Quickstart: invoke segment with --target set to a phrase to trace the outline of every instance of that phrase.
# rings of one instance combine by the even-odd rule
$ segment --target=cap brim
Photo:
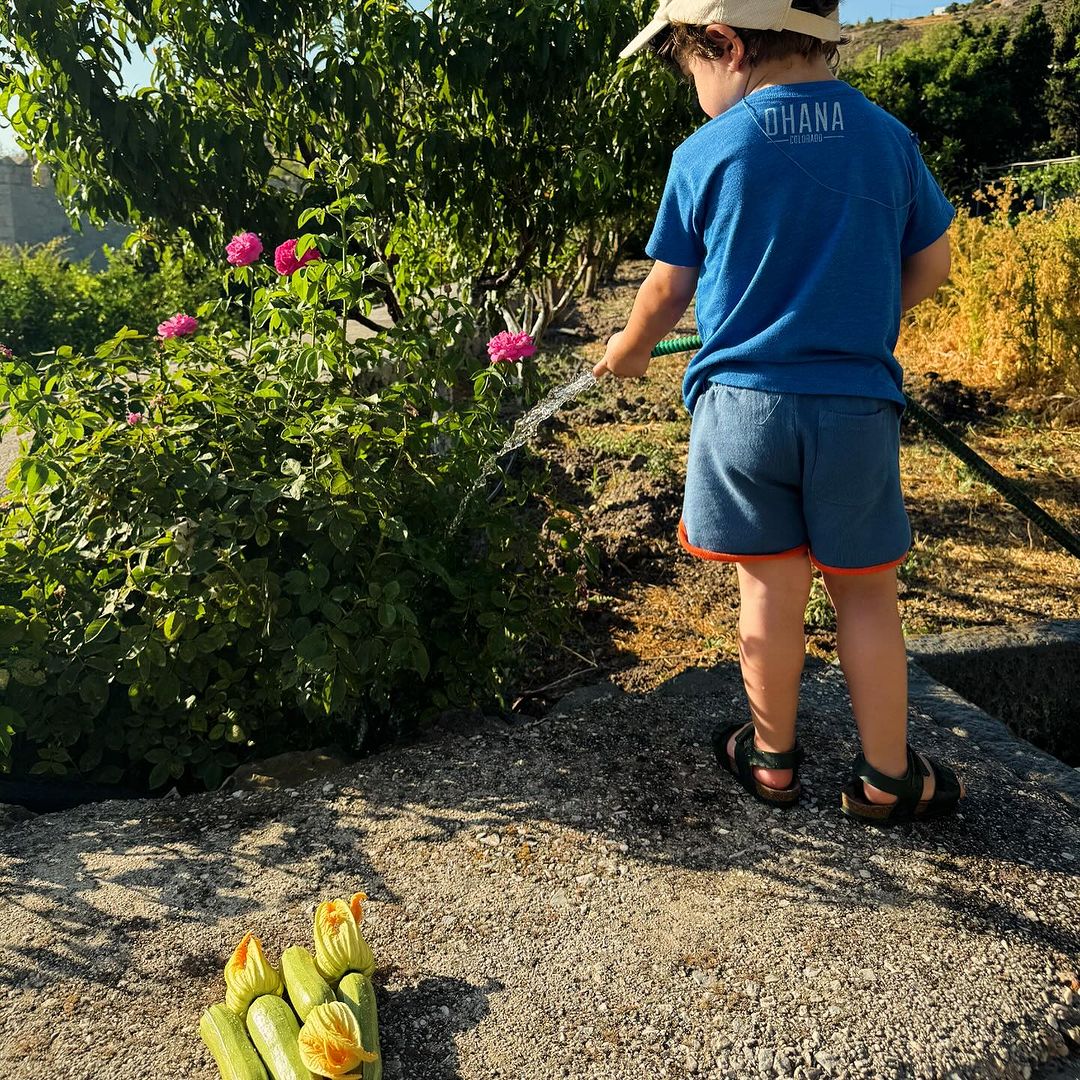
[[[671,24],[666,17],[657,17],[649,24],[619,53],[619,59],[627,59],[641,50],[660,32]]]

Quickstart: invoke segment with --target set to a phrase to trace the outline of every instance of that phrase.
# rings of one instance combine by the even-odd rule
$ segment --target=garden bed
[[[584,634],[537,658],[518,692],[523,708],[537,708],[583,680],[607,676],[626,689],[647,690],[689,666],[736,657],[737,584],[733,567],[693,560],[680,549],[676,536],[690,422],[678,396],[685,355],[658,359],[645,380],[608,380],[566,412],[541,449],[558,477],[557,495],[580,509],[587,534],[599,553],[600,574],[587,603]],[[902,476],[915,540],[911,555],[900,570],[901,615],[908,637],[1077,616],[1077,561],[1033,526],[953,456],[907,424],[902,445]],[[909,391],[953,425],[972,447],[1075,533],[1080,529],[1080,425],[1055,427],[984,385],[947,385],[909,368]],[[545,350],[544,365],[552,381],[601,356],[606,336],[622,327],[648,263],[629,262],[595,300],[581,303],[569,337],[551,336],[566,347]],[[830,661],[836,657],[832,614],[819,582],[815,583],[807,618],[808,653]],[[695,325],[688,316],[677,332],[692,333]]]

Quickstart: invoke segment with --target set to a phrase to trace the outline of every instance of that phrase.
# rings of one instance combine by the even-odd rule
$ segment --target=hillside
[[[843,61],[849,63],[868,49],[876,49],[880,44],[883,55],[891,52],[907,42],[916,40],[933,27],[945,25],[963,18],[974,24],[1002,18],[1016,25],[1039,0],[975,0],[961,6],[957,12],[911,19],[879,20],[845,26],[845,33],[851,41],[843,50]],[[1042,6],[1052,20],[1062,0],[1043,0]]]

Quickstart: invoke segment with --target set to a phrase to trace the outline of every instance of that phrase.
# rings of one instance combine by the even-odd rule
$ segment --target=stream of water
[[[499,460],[507,454],[531,442],[536,436],[541,426],[561,408],[586,390],[595,385],[597,380],[590,369],[586,369],[563,385],[555,388],[536,405],[518,419],[502,447],[487,458],[482,467],[480,474],[466,493],[450,526],[450,536],[457,531],[467,507],[477,492],[488,480],[497,468]]]

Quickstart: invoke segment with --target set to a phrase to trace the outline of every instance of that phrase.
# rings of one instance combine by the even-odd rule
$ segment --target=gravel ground
[[[913,710],[914,742],[958,766],[973,793],[963,817],[935,828],[866,829],[840,817],[837,788],[851,754],[852,724],[838,671],[816,666],[805,677],[801,732],[809,753],[804,804],[786,816],[751,801],[713,766],[706,737],[715,721],[743,715],[737,670],[723,664],[648,693],[566,703],[549,717],[461,732],[448,727],[297,788],[94,806],[16,824],[0,836],[0,1076],[92,1080],[160,1075],[209,1079],[217,1074],[194,1032],[201,1009],[222,996],[221,966],[245,929],[255,929],[274,956],[287,944],[309,941],[313,903],[362,888],[370,895],[366,927],[376,954],[387,1080],[624,1080],[658,1077],[952,1078],[1080,1076],[1079,814],[1050,787],[1023,780],[954,718],[941,728]]]

